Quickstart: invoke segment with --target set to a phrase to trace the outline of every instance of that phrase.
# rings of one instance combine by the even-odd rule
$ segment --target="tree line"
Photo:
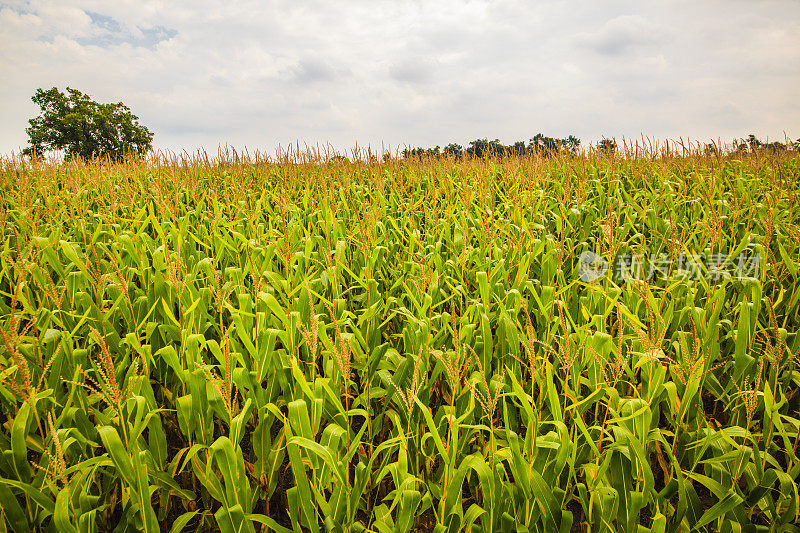
[[[790,150],[800,150],[800,138],[793,142],[789,141],[786,143],[776,142],[764,142],[757,138],[754,134],[750,134],[747,139],[740,139],[734,142],[735,149],[734,150],[735,153],[752,153],[760,151],[764,151],[778,153]]]
[[[488,138],[472,140],[466,148],[456,143],[451,143],[442,148],[438,145],[433,148],[405,148],[402,153],[403,158],[416,157],[432,157],[441,156],[458,158],[467,157],[506,156],[517,156],[529,154],[538,154],[546,156],[556,155],[562,153],[577,153],[581,140],[571,134],[566,138],[549,137],[539,132],[527,142],[519,141],[509,145],[504,145],[498,139],[490,140]],[[611,140],[606,139],[608,149],[616,149],[616,143]]]

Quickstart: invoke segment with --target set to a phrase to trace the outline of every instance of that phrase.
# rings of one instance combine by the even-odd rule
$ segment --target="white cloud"
[[[328,143],[340,148],[371,143],[431,145],[491,136],[507,142],[528,138],[538,132],[560,136],[573,133],[587,141],[604,136],[726,138],[754,133],[775,138],[800,123],[795,91],[800,82],[800,5],[793,2],[662,2],[651,4],[615,1],[610,3],[512,0],[419,1],[292,2],[288,1],[174,2],[124,0],[119,2],[34,0],[0,3],[0,154],[24,147],[26,121],[38,112],[30,100],[37,87],[73,86],[102,101],[124,101],[155,133],[155,144],[162,148],[216,147],[220,142],[271,151],[279,142]]]

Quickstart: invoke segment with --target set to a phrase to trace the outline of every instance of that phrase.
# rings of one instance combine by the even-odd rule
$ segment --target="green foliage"
[[[800,160],[794,153],[678,158],[662,151],[652,157],[521,157],[502,160],[417,160],[245,161],[240,155],[102,165],[0,161],[0,524],[8,531],[216,531],[229,532],[560,531],[797,531],[800,422],[800,213],[797,209]],[[589,249],[612,259],[623,254],[760,254],[761,271],[748,277],[655,277],[646,284],[605,277],[589,285],[579,280],[580,254]]]
[[[617,142],[613,139],[607,139],[603,138],[598,144],[596,148],[598,152],[609,155],[613,155],[617,149]]]
[[[153,135],[145,126],[139,125],[137,116],[133,115],[128,107],[121,103],[102,104],[94,101],[80,91],[67,87],[67,95],[54,87],[48,90],[38,89],[31,100],[40,107],[41,114],[29,121],[29,126],[26,130],[30,145],[22,152],[26,155],[42,155],[49,151],[60,151],[67,158],[79,157],[84,159],[99,158],[109,158],[118,161],[128,155],[146,153],[151,147]]]

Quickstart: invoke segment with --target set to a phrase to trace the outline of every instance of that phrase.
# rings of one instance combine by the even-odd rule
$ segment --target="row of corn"
[[[8,531],[437,532],[478,531],[799,531],[800,399],[800,212],[797,156],[732,158],[654,154],[645,157],[475,160],[253,162],[238,158],[133,161],[123,164],[2,162],[0,173],[0,525]],[[585,279],[585,252],[593,252],[608,264],[594,279]]]

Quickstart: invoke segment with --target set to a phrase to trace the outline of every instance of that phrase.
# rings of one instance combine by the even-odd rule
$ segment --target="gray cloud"
[[[431,61],[420,57],[412,58],[402,59],[392,64],[389,70],[390,77],[396,81],[415,84],[423,84],[431,82],[434,78],[435,66]]]
[[[583,35],[580,39],[583,43],[600,54],[611,56],[618,56],[637,52],[642,50],[642,48],[662,42],[664,37],[664,29],[655,26],[642,16],[634,15],[623,15],[607,21],[600,30]]]
[[[304,84],[319,82],[326,82],[331,81],[349,74],[349,69],[334,66],[331,62],[312,57],[299,60],[297,64],[289,69],[293,80],[299,83]]]

